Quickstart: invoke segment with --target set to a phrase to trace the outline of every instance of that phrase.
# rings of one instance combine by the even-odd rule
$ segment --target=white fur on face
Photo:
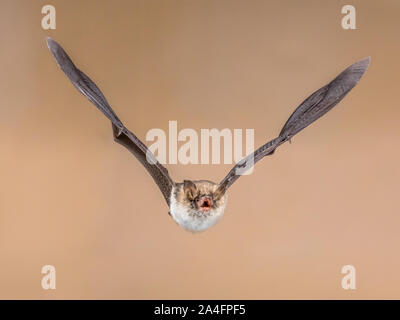
[[[226,198],[223,205],[217,208],[213,208],[207,213],[199,213],[199,211],[195,210],[180,203],[176,200],[174,189],[171,193],[170,204],[170,211],[171,215],[176,222],[185,229],[192,232],[200,232],[205,230],[209,228],[218,222],[223,215],[225,210],[226,204]],[[226,197],[226,195],[223,196]]]

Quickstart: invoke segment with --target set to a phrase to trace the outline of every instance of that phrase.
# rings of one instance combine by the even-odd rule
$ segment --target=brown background
[[[0,130],[1,144],[0,171],[0,298],[172,298],[256,298],[400,298],[399,139],[399,106],[398,99],[400,66],[399,17],[400,3],[396,1],[350,1],[357,8],[357,30],[342,30],[340,9],[347,1],[144,1],[2,1],[0,8],[1,22]],[[64,46],[78,66],[97,82],[124,123],[141,138],[152,128],[168,129],[168,120],[178,120],[178,128],[254,128],[256,147],[276,136],[288,116],[303,99],[330,80],[351,63],[370,55],[372,63],[364,78],[336,109],[294,138],[293,143],[282,146],[274,156],[260,162],[251,176],[241,178],[230,190],[230,199],[225,216],[215,227],[201,234],[193,235],[178,227],[167,213],[167,207],[151,178],[125,149],[113,142],[109,122],[70,83],[56,65],[45,44],[47,34]],[[168,165],[174,180],[205,178],[219,182],[231,165]],[[341,267],[348,263],[357,268],[357,290],[347,292],[341,288]],[[46,264],[55,265],[57,272],[57,289],[46,291],[41,288],[41,267]],[[54,4],[57,11],[57,30],[44,31],[41,27],[42,5]]]

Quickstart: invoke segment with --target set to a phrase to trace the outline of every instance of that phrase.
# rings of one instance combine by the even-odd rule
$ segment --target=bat
[[[237,163],[219,184],[208,180],[185,180],[179,183],[172,180],[166,168],[160,163],[146,146],[136,135],[126,128],[115,113],[98,87],[88,76],[77,68],[62,47],[55,41],[47,36],[46,41],[49,49],[55,58],[58,65],[67,76],[75,87],[107,117],[111,122],[114,140],[125,147],[136,157],[149,173],[159,188],[169,208],[169,213],[176,222],[185,229],[192,232],[204,231],[217,223],[223,216],[227,202],[227,190],[242,174],[260,160],[266,156],[272,155],[279,146],[288,141],[295,135],[329,111],[342,100],[359,81],[369,66],[370,61],[369,57],[352,64],[329,83],[313,93],[298,106],[286,122],[278,136],[256,150]]]

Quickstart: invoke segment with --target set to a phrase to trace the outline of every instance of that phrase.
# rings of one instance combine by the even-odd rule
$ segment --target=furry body
[[[217,223],[224,213],[227,201],[227,194],[225,193],[219,200],[215,195],[219,185],[207,180],[200,180],[198,181],[191,181],[196,185],[197,193],[193,196],[197,197],[204,196],[210,196],[214,201],[209,212],[203,212],[201,209],[197,208],[195,201],[191,201],[186,195],[185,192],[184,183],[177,183],[171,192],[170,205],[170,214],[177,223],[185,229],[192,232],[199,232],[207,229]]]

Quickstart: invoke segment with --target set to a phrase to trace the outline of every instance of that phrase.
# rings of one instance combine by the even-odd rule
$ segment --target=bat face
[[[207,229],[217,223],[224,213],[227,201],[227,197],[226,193],[219,192],[218,187],[219,185],[207,180],[194,181],[186,180],[182,183],[176,183],[176,184],[171,193],[170,206],[170,214],[177,223],[185,229],[192,232],[199,232]]]

